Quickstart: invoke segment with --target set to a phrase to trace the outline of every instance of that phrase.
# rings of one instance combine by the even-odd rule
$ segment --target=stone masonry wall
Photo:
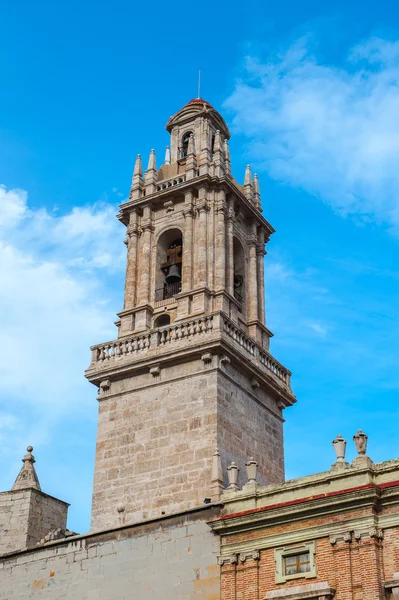
[[[47,534],[52,530],[58,528],[65,529],[67,518],[68,504],[35,489],[27,489],[0,493],[0,554],[34,546]]]
[[[112,397],[100,399],[91,529],[96,530],[118,525],[118,508],[123,507],[126,520],[134,521],[161,516],[163,511],[168,513],[203,504],[204,498],[210,496],[212,456],[216,448],[216,422],[217,378],[216,371],[203,371],[203,362],[199,359],[197,365],[195,361],[168,367],[167,377],[163,370],[159,380],[154,380],[152,385],[138,390],[131,389],[133,385],[140,386],[140,376],[112,382]],[[170,381],[161,381],[164,376]]]
[[[185,515],[135,527],[127,527],[103,533],[80,536],[69,542],[54,542],[44,547],[0,559],[0,600],[74,600],[78,599],[85,600],[219,600],[220,579],[217,561],[218,539],[210,530],[206,522],[216,514],[217,509],[211,509],[192,515]]]
[[[44,493],[33,489],[31,497],[31,505],[28,534],[27,543],[28,547],[35,545],[48,533],[56,528],[65,529],[67,521],[68,504]]]
[[[227,467],[233,460],[240,467],[238,483],[241,488],[247,482],[245,464],[250,457],[254,457],[258,464],[258,482],[263,485],[284,482],[283,421],[272,396],[260,388],[253,388],[248,377],[239,371],[237,366],[227,365],[218,375],[218,446],[220,451],[226,487]]]
[[[16,549],[26,547],[30,502],[31,490],[20,490],[0,493],[0,555],[7,552],[10,552]]]

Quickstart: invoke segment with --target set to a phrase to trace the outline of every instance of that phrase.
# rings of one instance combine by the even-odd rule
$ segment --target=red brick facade
[[[399,580],[395,575],[399,570],[399,484],[397,480],[399,460],[372,466],[371,460],[366,468],[349,467],[337,472],[333,471],[276,486],[252,487],[251,492],[244,490],[224,493],[224,514],[212,527],[221,535],[221,600],[259,600],[268,599],[307,600],[311,598],[343,600],[378,600],[399,597]],[[313,549],[314,571],[288,577],[286,581],[280,581],[279,565],[286,554],[302,548],[304,544]]]

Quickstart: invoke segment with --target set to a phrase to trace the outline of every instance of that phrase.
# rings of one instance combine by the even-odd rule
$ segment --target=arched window
[[[182,138],[182,148],[181,157],[183,158],[187,156],[188,152],[188,148],[190,136],[192,135],[192,132],[190,131],[184,134]]]
[[[241,311],[243,311],[243,306],[245,303],[245,255],[242,244],[240,242],[236,237],[233,241],[234,265],[234,296],[240,304]]]
[[[183,240],[181,231],[175,228],[165,231],[160,237],[157,244],[157,255],[156,282],[155,296],[156,306],[166,304],[165,300],[172,299],[181,291],[182,279]]]
[[[154,327],[158,328],[159,327],[165,326],[170,324],[170,315],[168,314],[162,314],[158,317],[157,317],[154,323]]]

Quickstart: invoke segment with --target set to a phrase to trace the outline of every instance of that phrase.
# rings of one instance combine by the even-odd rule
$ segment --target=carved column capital
[[[142,232],[148,231],[153,232],[154,230],[154,226],[151,219],[149,218],[145,218],[147,219],[143,219],[141,223],[141,228]]]
[[[238,561],[238,555],[236,554],[231,554],[233,555],[223,556],[219,556],[217,560],[219,565],[222,566],[225,564],[237,565]]]

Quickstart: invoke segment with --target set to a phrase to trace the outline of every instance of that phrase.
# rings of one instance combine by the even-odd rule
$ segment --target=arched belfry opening
[[[181,158],[185,158],[187,156],[190,137],[192,134],[191,130],[183,134],[181,146]]]
[[[233,240],[233,253],[234,275],[234,296],[239,303],[240,304],[241,312],[243,312],[245,301],[246,294],[245,293],[246,284],[245,271],[245,255],[243,247],[240,241],[236,237]]]
[[[164,232],[158,240],[157,249],[156,286],[155,301],[162,301],[173,298],[181,291],[182,279],[182,267],[183,241],[182,232],[178,229],[171,229]]]

